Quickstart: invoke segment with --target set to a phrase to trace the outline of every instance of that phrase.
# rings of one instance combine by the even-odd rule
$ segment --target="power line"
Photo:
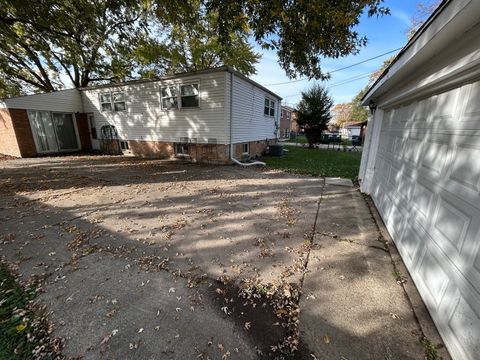
[[[366,73],[364,74],[355,76],[355,77],[348,78],[343,80],[343,81],[331,84],[331,85],[326,86],[327,89],[333,87],[339,86],[344,84],[356,81],[370,76],[372,74],[370,73]],[[301,95],[301,93],[297,93],[295,94],[284,96],[284,98],[292,97],[296,96]]]
[[[370,73],[362,75],[361,75],[357,77],[344,80],[344,81],[327,86],[327,88],[329,88],[342,85],[348,83],[361,79],[366,78],[364,77],[368,77],[372,74]]]
[[[357,63],[352,64],[348,66],[333,70],[327,73],[330,74],[347,69],[351,68],[358,65],[362,64],[381,57],[400,50],[403,48],[401,47],[396,49],[395,49],[368,59],[362,61]],[[301,79],[293,80],[285,82],[268,84],[264,84],[264,86],[272,86],[288,84],[301,81],[310,80],[309,78],[303,78]]]

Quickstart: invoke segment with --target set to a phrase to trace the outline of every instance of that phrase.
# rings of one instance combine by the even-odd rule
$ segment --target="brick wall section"
[[[81,150],[84,151],[91,151],[92,149],[89,126],[87,116],[87,114],[83,113],[76,113],[75,115],[81,146]]]
[[[0,153],[17,157],[21,156],[16,137],[11,118],[10,113],[8,109],[0,109]]]
[[[134,156],[140,157],[151,158],[170,158],[174,156],[174,150],[173,143],[160,142],[156,141],[138,141],[128,140],[129,149]]]
[[[37,152],[28,116],[27,111],[23,109],[9,109],[10,114],[21,158],[22,157],[37,157]]]
[[[118,140],[106,139],[101,139],[100,141],[99,139],[100,145],[100,151],[103,153],[113,155],[117,155],[122,154]]]
[[[248,142],[249,146],[249,150],[248,154],[249,158],[253,158],[260,157],[265,153],[267,146],[274,143],[276,141],[273,139],[269,139],[268,143],[264,140]],[[245,144],[246,143],[242,143],[238,144],[234,144],[234,151],[235,157],[236,159],[241,160],[243,156],[243,144]]]
[[[223,144],[188,144],[188,156],[186,160],[194,162],[210,164],[230,164],[230,146]],[[167,159],[175,157],[174,143],[169,142],[128,140],[129,150],[128,152],[134,156],[145,158],[154,158]],[[255,158],[264,155],[267,145],[274,143],[273,138],[267,142],[263,140],[249,142],[249,158]],[[102,152],[113,154],[117,154],[121,151],[118,146],[118,140],[101,140]],[[240,160],[242,159],[242,144],[234,144],[235,157]]]
[[[219,144],[189,144],[189,154],[191,158],[194,162],[210,164],[227,164],[230,162],[229,155],[229,145]]]

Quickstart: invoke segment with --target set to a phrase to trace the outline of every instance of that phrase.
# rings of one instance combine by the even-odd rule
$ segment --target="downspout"
[[[233,140],[232,142],[233,136],[233,91],[234,73],[230,72],[231,76],[230,87],[230,109],[229,113],[230,121],[230,158],[232,162],[238,165],[246,167],[248,166],[259,165],[266,166],[266,163],[258,161],[253,162],[249,163],[244,163],[234,158],[234,153]]]

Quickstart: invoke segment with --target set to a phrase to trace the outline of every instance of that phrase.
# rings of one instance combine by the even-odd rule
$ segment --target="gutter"
[[[266,163],[258,161],[253,162],[249,163],[244,163],[234,158],[233,137],[233,89],[234,75],[233,71],[229,71],[231,76],[230,77],[230,107],[229,111],[230,133],[230,138],[229,136],[230,144],[230,160],[234,163],[236,164],[244,167],[258,165],[266,166]]]
[[[394,59],[387,67],[377,79],[369,88],[365,94],[359,102],[364,105],[368,105],[366,102],[373,94],[382,84],[380,84],[389,73],[392,67],[400,58],[417,40],[424,32],[427,28],[438,16],[453,0],[443,0],[435,10],[420,27],[414,34],[407,43],[400,51],[395,57]]]

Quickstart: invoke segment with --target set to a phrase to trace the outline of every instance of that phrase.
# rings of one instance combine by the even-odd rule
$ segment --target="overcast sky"
[[[368,36],[368,45],[361,50],[359,55],[336,59],[325,59],[322,63],[323,71],[330,71],[344,67],[404,46],[407,41],[406,32],[410,24],[410,20],[414,13],[417,0],[385,0],[384,4],[391,9],[391,15],[381,18],[362,16],[358,29],[359,34]],[[257,74],[251,77],[253,79],[281,96],[288,105],[294,105],[300,100],[300,92],[309,86],[309,81],[292,82],[282,85],[268,85],[289,81],[284,72],[277,63],[277,57],[275,52],[271,51],[266,52],[256,47],[257,51],[263,53],[262,59],[257,66]],[[380,67],[384,60],[395,54],[391,54],[342,71],[336,72],[326,84],[336,103],[349,102],[368,82],[368,74]],[[350,81],[344,84],[339,83]],[[349,81],[356,78],[357,80]]]

